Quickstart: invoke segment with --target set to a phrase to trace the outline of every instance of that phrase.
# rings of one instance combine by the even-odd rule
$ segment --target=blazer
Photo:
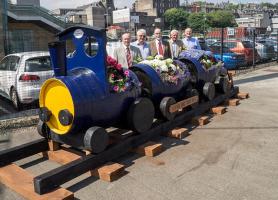
[[[119,47],[115,48],[114,52],[113,53],[113,58],[117,60],[119,64],[121,64],[124,69],[126,69],[128,68],[128,64],[126,56],[126,49],[124,45],[122,43]],[[142,58],[141,53],[139,49],[140,48],[135,47],[131,45],[130,46],[131,56],[132,62],[133,64],[133,59],[138,57]]]
[[[171,58],[171,56],[170,47],[168,42],[162,40],[163,50],[164,48],[164,53],[163,57],[166,58]],[[158,53],[156,45],[156,40],[154,40],[149,43],[150,46],[151,56],[156,56]]]
[[[177,54],[178,56],[184,47],[185,47],[182,41],[180,40],[176,40],[177,50]],[[172,46],[173,42],[172,40],[167,41],[169,42],[170,50],[171,54],[171,58],[174,58],[173,51],[173,44]]]

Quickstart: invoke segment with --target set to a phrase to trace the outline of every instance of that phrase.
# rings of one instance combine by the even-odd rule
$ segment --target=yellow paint
[[[44,83],[41,89],[39,101],[40,107],[45,107],[49,110],[51,111],[52,115],[49,122],[47,122],[48,127],[53,131],[56,133],[61,135],[66,134],[71,130],[72,124],[68,126],[63,126],[60,122],[58,116],[60,110],[66,109],[72,114],[74,119],[74,106],[71,94],[67,87],[61,80],[53,78],[51,78]]]

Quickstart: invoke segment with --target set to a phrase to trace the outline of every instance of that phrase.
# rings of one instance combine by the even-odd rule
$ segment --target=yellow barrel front
[[[66,85],[61,80],[54,78],[50,78],[52,79],[47,80],[43,85],[40,92],[39,103],[41,108],[44,107],[51,111],[52,114],[49,121],[47,122],[46,122],[49,128],[57,134],[63,135],[69,133],[72,127],[72,123],[69,125],[65,126],[60,123],[58,116],[60,111],[63,110],[67,109],[72,115],[74,119],[74,115],[75,111],[74,108],[74,104],[73,99],[71,93]]]

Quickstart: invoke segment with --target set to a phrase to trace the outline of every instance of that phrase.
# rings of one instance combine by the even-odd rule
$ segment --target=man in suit
[[[178,39],[179,32],[176,30],[172,30],[170,33],[170,38],[169,42],[171,55],[171,58],[177,58],[184,47],[184,45],[182,41]]]
[[[155,40],[154,40],[150,42],[150,46],[151,54],[152,56],[161,55],[165,58],[170,58],[171,56],[170,50],[169,43],[165,41],[162,41],[162,36],[161,29],[159,28],[155,28],[154,32]]]
[[[113,57],[117,60],[119,64],[121,64],[124,69],[127,69],[132,66],[133,62],[133,60],[137,58],[138,57],[142,58],[140,50],[136,47],[130,45],[131,37],[130,33],[124,33],[122,36],[122,41],[121,45],[114,50]]]

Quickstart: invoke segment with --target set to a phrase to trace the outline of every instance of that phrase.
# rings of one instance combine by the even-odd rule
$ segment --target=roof
[[[84,29],[90,31],[94,31],[105,32],[105,29],[104,28],[94,27],[86,25],[76,25],[78,26],[73,26],[68,28],[61,32],[56,35],[60,37],[66,35],[71,32],[72,32],[77,29]]]

